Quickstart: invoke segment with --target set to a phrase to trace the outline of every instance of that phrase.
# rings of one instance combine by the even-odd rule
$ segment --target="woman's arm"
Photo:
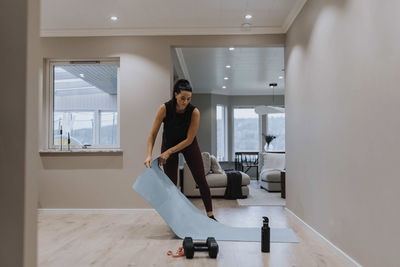
[[[164,164],[167,159],[168,159],[170,155],[176,152],[180,151],[190,145],[193,141],[196,135],[198,128],[200,120],[200,111],[196,108],[192,111],[191,122],[188,130],[186,139],[179,143],[173,147],[170,148],[160,155],[161,160],[160,164]]]
[[[152,158],[152,152],[156,138],[162,122],[166,115],[166,108],[164,104],[163,104],[158,110],[156,114],[155,120],[154,120],[152,128],[148,138],[147,145],[147,156],[145,161],[144,164],[147,168],[151,166]]]

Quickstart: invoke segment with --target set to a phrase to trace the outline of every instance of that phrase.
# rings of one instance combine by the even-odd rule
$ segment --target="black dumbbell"
[[[190,237],[185,237],[184,241],[183,242],[184,253],[186,257],[186,258],[190,259],[193,258],[195,250],[196,251],[208,251],[209,253],[209,257],[212,258],[216,258],[219,250],[218,245],[214,237],[208,237],[205,243],[194,243],[192,238]]]

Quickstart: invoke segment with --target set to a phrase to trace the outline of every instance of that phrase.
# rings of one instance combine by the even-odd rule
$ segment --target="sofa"
[[[259,183],[261,188],[265,189],[270,192],[281,192],[281,170],[285,170],[285,153],[259,153]]]
[[[215,157],[211,155],[207,152],[203,152],[202,155],[205,170],[206,178],[208,184],[210,188],[211,196],[224,196],[227,184],[227,176],[225,172],[221,167]],[[183,194],[186,196],[200,196],[200,191],[196,184],[188,165],[184,161],[183,170],[183,177],[179,177],[183,180]],[[243,196],[248,196],[249,192],[250,177],[246,173],[241,172],[242,176],[242,192]]]

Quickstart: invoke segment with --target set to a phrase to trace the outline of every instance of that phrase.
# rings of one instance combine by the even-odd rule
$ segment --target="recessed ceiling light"
[[[228,77],[224,77],[224,80],[228,80],[229,78]]]
[[[230,51],[232,51],[236,49],[234,47],[230,47],[229,50]]]
[[[222,86],[223,89],[226,89],[226,86]]]
[[[113,21],[117,21],[118,19],[118,17],[116,16],[112,16],[109,18]]]
[[[279,76],[279,79],[283,79],[284,77],[283,76]]]
[[[224,66],[227,68],[231,68],[231,66],[229,65]]]
[[[251,14],[247,14],[246,13],[245,18],[249,20],[250,18],[251,20],[252,16]]]
[[[85,75],[81,73],[80,75],[79,73],[80,77],[84,78],[85,76]]]

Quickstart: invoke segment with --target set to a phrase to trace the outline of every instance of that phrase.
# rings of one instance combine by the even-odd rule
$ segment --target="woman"
[[[145,167],[150,167],[152,160],[152,152],[155,140],[162,122],[164,123],[162,144],[161,149],[161,154],[159,157],[159,163],[164,165],[164,170],[166,174],[176,186],[177,183],[178,157],[179,151],[183,154],[187,163],[200,190],[201,196],[209,218],[215,219],[213,215],[210,191],[208,184],[205,177],[204,168],[201,154],[196,137],[196,133],[199,125],[200,117],[200,112],[196,107],[190,104],[192,93],[192,88],[187,80],[181,79],[176,82],[174,86],[174,90],[172,99],[164,104],[158,109],[147,144],[147,156],[144,162]]]

